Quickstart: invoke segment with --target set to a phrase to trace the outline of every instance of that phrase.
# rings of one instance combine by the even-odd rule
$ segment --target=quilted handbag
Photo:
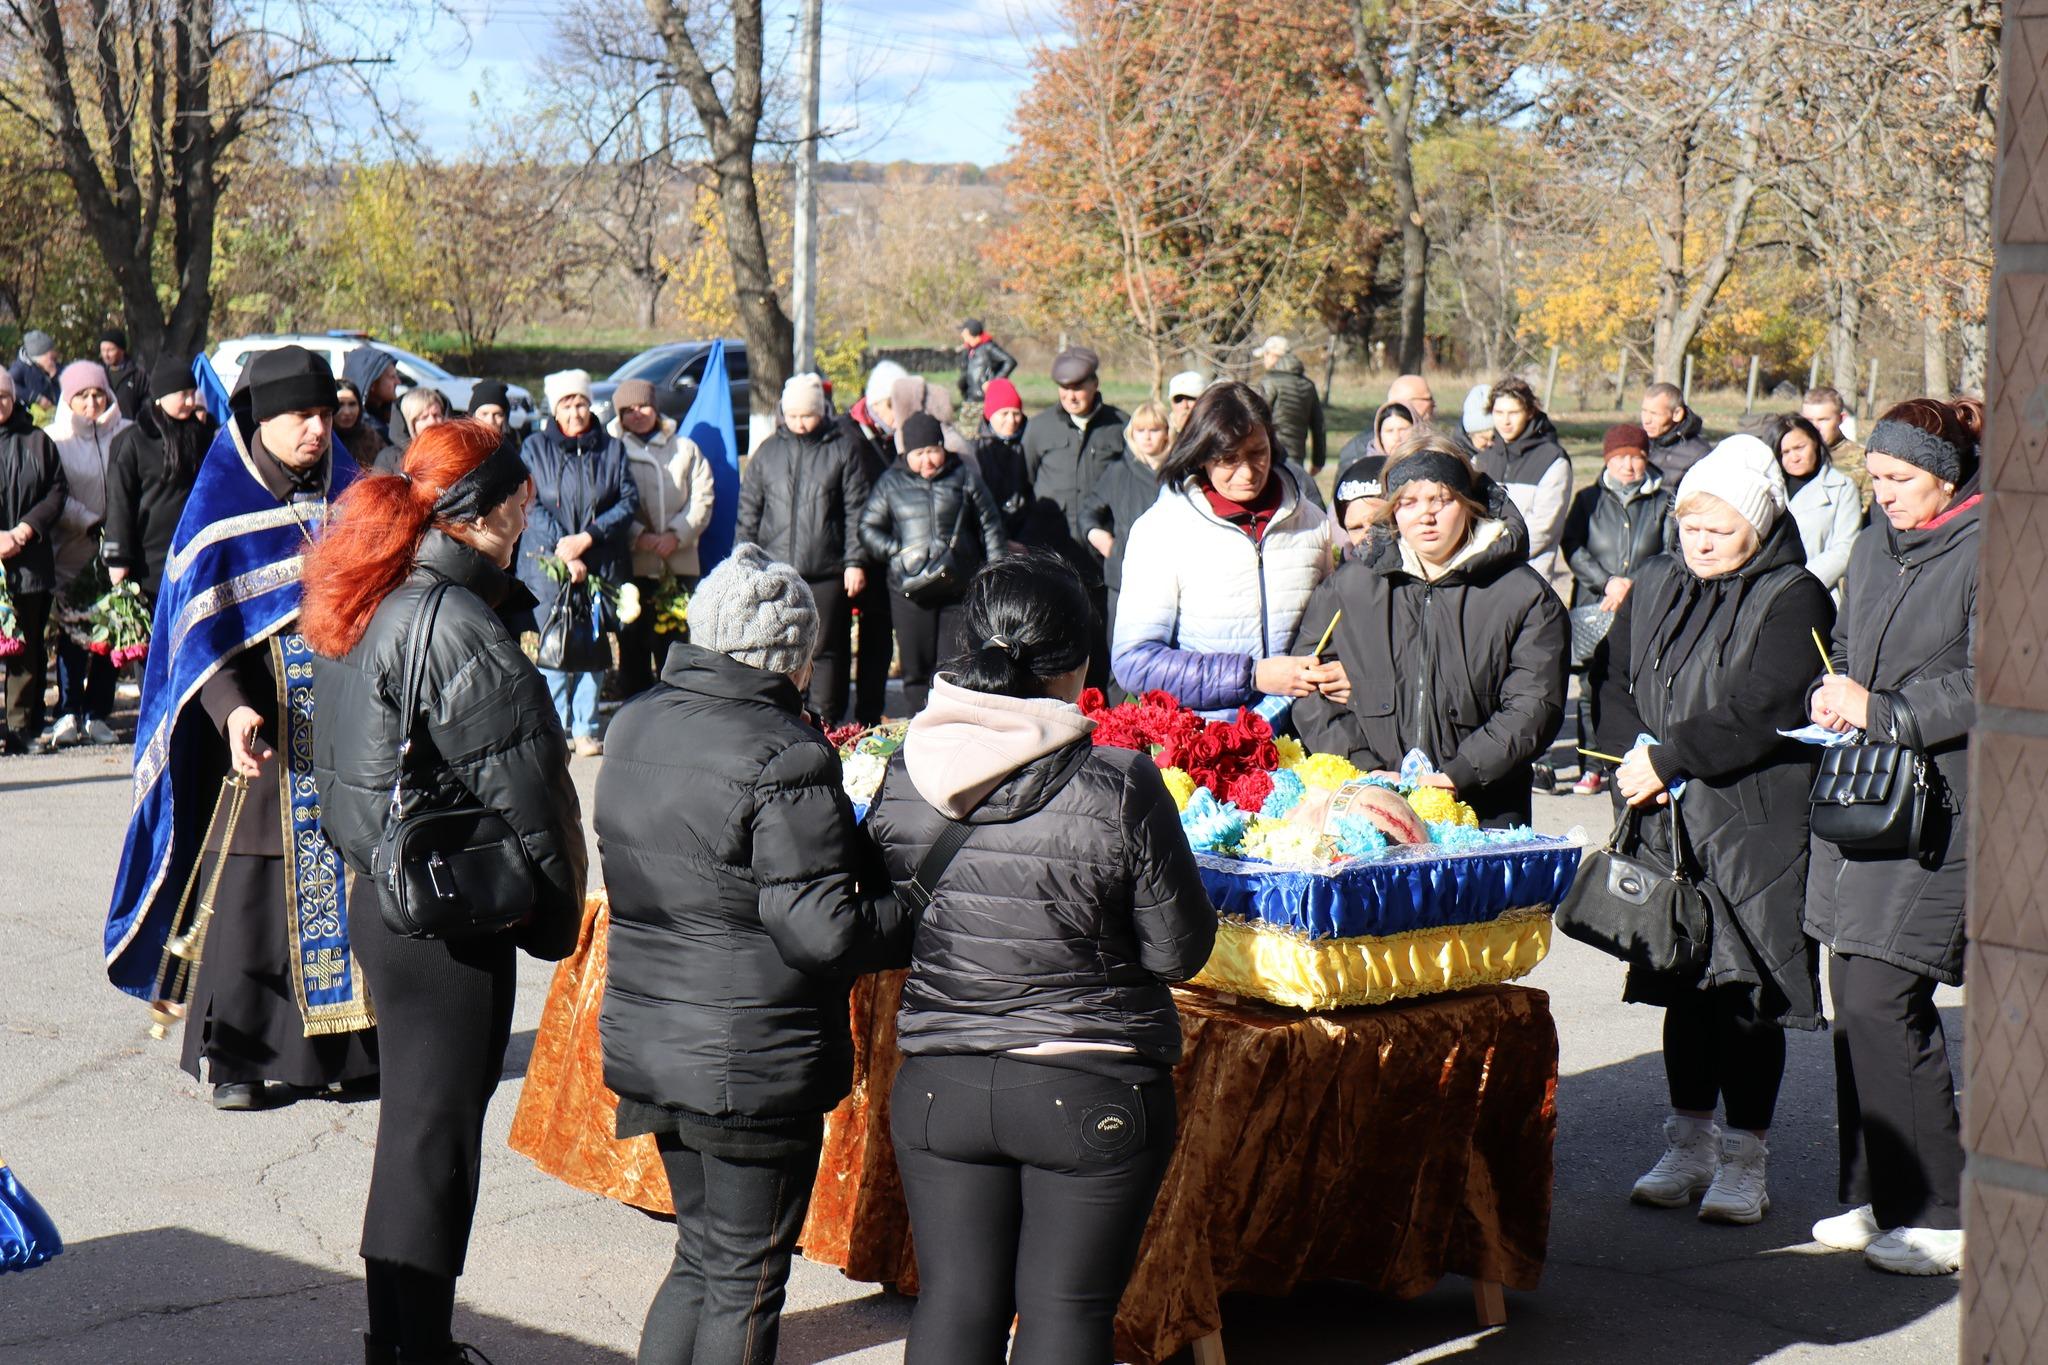
[[[1930,792],[1926,758],[1908,747],[1893,743],[1868,743],[1826,748],[1812,791],[1810,815],[1812,833],[1845,851],[1899,854],[1916,859],[1921,851]]]
[[[1583,860],[1571,888],[1554,913],[1556,930],[1638,967],[1690,981],[1699,979],[1708,965],[1712,938],[1712,891],[1701,878],[1675,802],[1667,807],[1671,830],[1672,866],[1662,867],[1645,855],[1641,837],[1642,811],[1632,808],[1623,815],[1607,845]]]

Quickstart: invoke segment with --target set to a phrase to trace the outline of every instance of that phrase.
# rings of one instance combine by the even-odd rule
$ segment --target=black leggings
[[[1018,1322],[1011,1365],[1110,1365],[1115,1314],[1176,1138],[1177,1113],[1170,1075],[1139,1086],[1077,1070],[1001,1057],[907,1057],[892,1091],[892,1134],[911,1219],[922,1284],[905,1355],[906,1365],[1001,1365],[1014,1317]]]
[[[1757,1017],[1752,990],[1743,986],[1726,986],[1692,993],[1683,1003],[1667,1008],[1664,1025],[1664,1053],[1671,1104],[1675,1110],[1712,1113],[1718,1100],[1724,1102],[1727,1125],[1731,1128],[1760,1131],[1769,1128],[1785,1070],[1786,1046],[1782,1026]]]

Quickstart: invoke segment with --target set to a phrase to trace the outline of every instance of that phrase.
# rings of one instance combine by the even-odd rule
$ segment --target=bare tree
[[[762,0],[730,0],[722,22],[682,0],[645,0],[647,12],[662,43],[662,79],[685,92],[696,112],[709,152],[709,166],[721,210],[737,308],[747,341],[754,412],[771,413],[793,365],[794,328],[776,286],[774,265],[763,223],[755,154],[763,136],[766,99]]]
[[[0,86],[0,95],[58,152],[81,215],[120,294],[127,329],[140,355],[198,350],[211,312],[216,217],[239,140],[270,135],[296,108],[309,79],[319,73],[354,72],[383,59],[326,50],[314,37],[323,27],[298,10],[291,25],[268,25],[262,7],[244,9],[227,0],[86,0],[76,5],[44,0],[0,0],[10,21],[0,35],[0,58],[35,74],[33,95]]]

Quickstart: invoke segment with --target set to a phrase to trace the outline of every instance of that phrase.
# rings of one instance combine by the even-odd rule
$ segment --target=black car
[[[612,396],[620,382],[633,379],[645,380],[655,385],[657,409],[663,414],[681,420],[695,399],[712,343],[703,341],[665,343],[645,350],[614,371],[607,379],[592,384],[592,409],[600,423],[608,423],[615,414]],[[744,342],[728,340],[725,344],[725,357],[737,437],[743,454],[747,448],[750,405],[750,388],[747,350]]]

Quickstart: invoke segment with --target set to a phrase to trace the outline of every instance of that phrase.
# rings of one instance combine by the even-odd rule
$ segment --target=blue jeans
[[[543,669],[541,673],[546,682],[564,731],[573,739],[596,738],[597,712],[601,672],[565,672]]]

